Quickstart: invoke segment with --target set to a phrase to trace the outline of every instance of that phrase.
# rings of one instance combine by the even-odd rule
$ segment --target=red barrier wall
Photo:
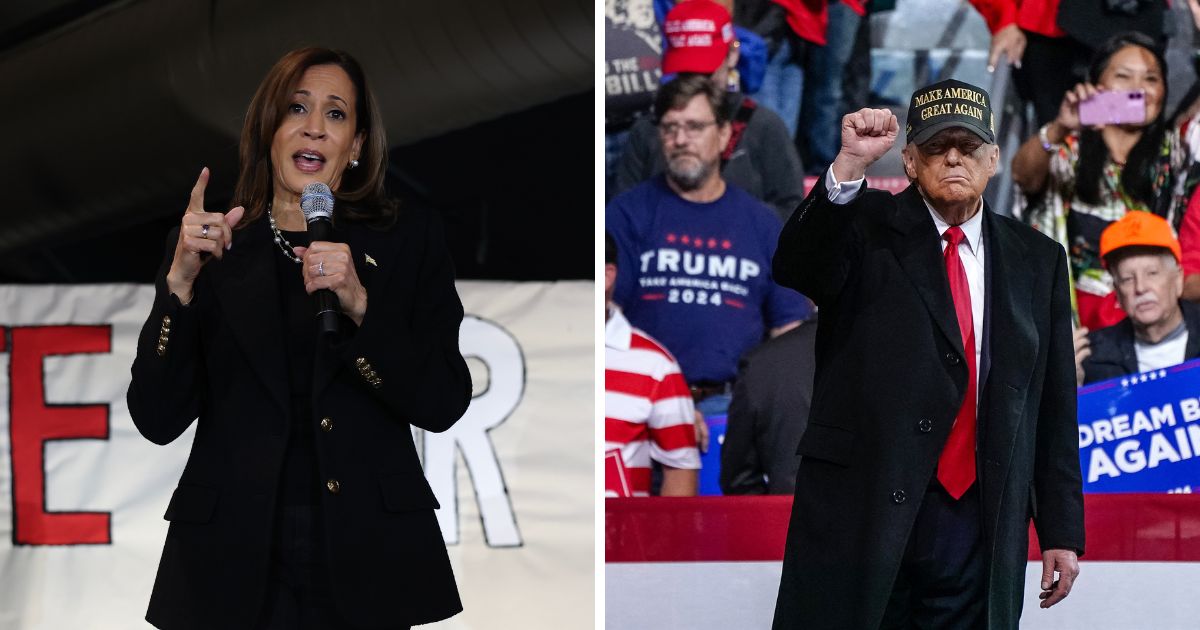
[[[781,561],[791,507],[791,496],[759,496],[747,497],[644,498],[606,499],[606,562],[769,561]],[[1200,496],[1185,494],[1089,494],[1085,497],[1086,559],[1102,561],[1200,561]],[[1031,528],[1030,560],[1040,560],[1036,537]]]

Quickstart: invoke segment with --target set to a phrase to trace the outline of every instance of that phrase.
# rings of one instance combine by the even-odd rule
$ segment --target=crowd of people
[[[682,0],[676,4],[654,1],[661,42],[661,81],[646,112],[631,117],[608,115],[606,367],[606,449],[620,454],[632,474],[634,494],[691,494],[708,434],[704,417],[727,416],[720,471],[721,490],[728,494],[792,493],[799,459],[796,452],[813,394],[816,308],[806,296],[777,284],[771,267],[782,226],[805,198],[804,177],[817,176],[832,191],[830,165],[840,148],[842,115],[867,104],[862,74],[869,75],[869,13],[892,8],[894,3],[853,0]],[[1016,87],[1036,129],[1013,155],[1001,155],[1019,192],[1015,207],[990,210],[1015,216],[1062,245],[1069,259],[1078,385],[1164,367],[1200,357],[1200,203],[1200,90],[1174,85],[1188,94],[1169,112],[1163,3],[1106,4],[1108,15],[1080,15],[1071,0],[971,0],[992,33],[989,67],[1012,63]],[[1136,101],[1136,120],[1112,105],[1114,94]],[[1200,1],[1187,2],[1200,30]]]

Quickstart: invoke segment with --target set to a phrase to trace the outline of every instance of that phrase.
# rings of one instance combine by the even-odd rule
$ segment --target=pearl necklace
[[[274,234],[274,240],[276,244],[287,258],[298,264],[303,263],[302,259],[294,254],[291,243],[287,241],[277,226],[276,221],[272,213],[272,207],[269,202],[267,210],[270,226]]]

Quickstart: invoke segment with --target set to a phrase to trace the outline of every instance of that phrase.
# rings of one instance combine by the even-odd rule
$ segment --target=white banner
[[[167,526],[162,516],[189,452],[195,426],[169,446],[155,446],[141,437],[131,422],[125,400],[138,331],[150,309],[154,289],[143,285],[91,285],[87,286],[0,286],[0,557],[0,628],[11,630],[114,629],[151,628],[143,619]],[[503,628],[549,629],[591,627],[594,619],[594,360],[594,283],[510,283],[465,281],[458,285],[468,315],[461,330],[461,346],[474,378],[475,398],[463,419],[446,433],[418,435],[427,476],[442,506],[438,513],[466,611],[429,628],[464,630]]]
[[[688,630],[768,629],[771,625],[782,566],[780,562],[635,562],[605,564],[606,627],[615,630]],[[1028,630],[1192,630],[1200,626],[1200,606],[1195,595],[1200,575],[1200,562],[1094,562],[1083,560],[1080,575],[1069,597],[1050,609],[1040,609],[1037,596],[1042,567],[1040,562],[1028,562],[1021,628]]]

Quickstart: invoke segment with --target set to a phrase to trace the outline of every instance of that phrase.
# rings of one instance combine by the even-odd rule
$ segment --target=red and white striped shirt
[[[687,385],[673,356],[657,342],[643,332],[632,327],[618,308],[610,307],[605,333],[605,450],[620,449],[634,496],[649,496],[652,459],[666,466],[683,469],[700,469],[700,458],[695,435],[693,402]]]

